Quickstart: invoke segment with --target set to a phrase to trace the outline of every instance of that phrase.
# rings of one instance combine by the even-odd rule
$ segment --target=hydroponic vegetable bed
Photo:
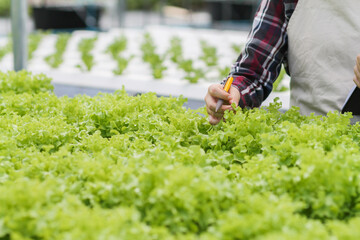
[[[153,92],[133,97],[123,91],[91,97],[84,95],[72,98],[55,96],[51,91],[50,79],[45,76],[21,72],[4,74],[0,73],[0,239],[222,239],[359,239],[360,161],[359,141],[360,125],[349,125],[349,116],[330,112],[327,117],[313,116],[301,116],[295,107],[284,113],[279,112],[279,103],[273,103],[267,109],[241,110],[225,113],[226,121],[216,126],[209,125],[203,108],[196,111],[183,108],[183,98],[158,98]]]
[[[223,31],[206,29],[174,28],[162,26],[150,26],[144,29],[114,29],[108,32],[76,31],[71,34],[60,34],[38,33],[29,35],[29,63],[28,70],[37,73],[45,73],[53,79],[53,83],[71,86],[79,86],[112,90],[121,89],[123,85],[127,92],[134,93],[155,92],[160,95],[169,96],[183,96],[190,99],[203,100],[209,85],[213,83],[218,83],[228,75],[230,68],[239,54],[246,40],[248,32],[232,31]],[[13,68],[10,39],[5,38],[0,40],[0,70],[7,71]],[[273,93],[264,104],[268,105],[274,97],[280,97],[286,110],[289,106],[288,77],[283,73],[277,83],[284,79],[281,83],[276,85],[274,91],[286,91],[281,93]]]

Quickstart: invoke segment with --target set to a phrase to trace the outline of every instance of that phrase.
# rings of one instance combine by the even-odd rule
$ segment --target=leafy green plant
[[[205,40],[201,40],[200,43],[202,51],[202,55],[198,58],[200,58],[200,60],[204,61],[205,64],[210,67],[215,66],[218,64],[218,60],[217,51],[216,47],[209,45]]]
[[[81,55],[81,60],[82,60],[81,64],[75,66],[83,71],[91,71],[91,70],[95,64],[94,56],[91,53],[95,46],[96,40],[97,42],[98,36],[90,38],[85,38],[80,41],[78,45],[78,50],[80,51]]]
[[[12,42],[13,41],[9,40],[8,41],[5,45],[0,48],[0,61],[8,54],[12,52]]]
[[[152,37],[149,33],[145,33],[144,35],[144,39],[141,45],[141,49],[143,53],[143,54],[142,58],[144,62],[148,62],[150,64],[152,71],[153,76],[155,79],[159,79],[163,78],[163,74],[164,72],[167,68],[164,64],[165,59],[166,57],[166,53],[162,56],[156,53],[156,46]]]
[[[111,55],[113,59],[117,59],[122,52],[126,50],[127,46],[127,39],[125,36],[121,36],[117,38],[115,38],[115,40],[107,47],[106,52],[107,53],[111,54]]]
[[[142,53],[142,58],[144,62],[151,62],[152,58],[156,51],[156,46],[152,37],[149,33],[145,33],[143,37],[143,39],[142,43],[140,47],[143,54]]]
[[[31,60],[33,57],[33,53],[37,50],[39,45],[41,41],[45,35],[47,33],[33,33],[28,36],[28,60]]]
[[[33,57],[34,52],[38,49],[39,45],[41,42],[43,38],[47,33],[48,32],[39,32],[35,33],[29,34],[28,39],[28,60],[31,60]],[[3,47],[0,50],[0,60],[7,54],[12,52],[12,42],[10,39],[7,44]]]
[[[128,66],[130,62],[134,57],[134,55],[129,56],[131,57],[126,58],[119,56],[115,59],[117,64],[117,68],[112,72],[116,75],[122,75],[125,70]]]
[[[127,47],[127,38],[123,36],[116,38],[108,47],[105,53],[109,53],[114,60],[116,61],[117,65],[116,69],[112,72],[116,75],[121,75],[127,67],[130,62],[134,57],[134,55],[129,56],[131,57],[126,58],[122,55],[123,51],[125,51]]]
[[[10,16],[10,10],[11,4],[11,0],[0,0],[0,16],[4,16],[6,17]]]
[[[173,37],[170,41],[170,48],[168,49],[168,53],[170,56],[171,61],[177,64],[178,68],[183,70],[186,74],[184,78],[185,79],[189,81],[191,83],[196,83],[200,80],[199,79],[203,78],[205,74],[203,70],[199,68],[195,68],[193,65],[193,60],[191,59],[184,59],[183,55],[183,51],[181,42],[181,38],[177,37]]]
[[[162,79],[164,76],[164,71],[168,70],[166,69],[168,68],[160,63],[158,64],[156,64],[152,65],[152,67],[153,73],[152,73],[154,78],[157,79]]]
[[[203,70],[199,68],[195,68],[193,65],[193,61],[192,59],[189,59],[185,60],[181,60],[178,64],[179,68],[183,70],[186,74],[184,78],[187,80],[191,83],[196,83],[200,80],[199,79],[203,78],[205,74]]]
[[[219,74],[219,79],[223,79],[229,75],[231,68],[227,66],[226,66],[222,68],[218,68]]]
[[[45,92],[53,90],[53,87],[51,83],[51,79],[43,74],[36,75],[32,75],[31,73],[24,71],[16,72],[10,72],[6,73],[0,72],[0,93],[4,94],[7,93],[19,94],[28,93],[32,93],[36,94],[41,92]]]
[[[231,44],[231,47],[235,54],[239,54],[238,55],[242,52],[243,46],[242,44]]]
[[[127,0],[126,2],[128,10],[158,10],[161,5],[161,1],[157,0],[150,0],[146,1],[142,0]],[[192,0],[191,2],[191,6],[194,11],[194,8],[198,9],[202,9],[204,7],[205,1],[203,0]],[[165,3],[172,6],[182,7],[183,8],[188,6],[184,6],[184,1],[182,0],[167,0]]]
[[[180,37],[172,37],[170,40],[170,48],[168,49],[168,53],[170,56],[171,61],[175,63],[179,63],[183,58],[183,53],[182,42]]]
[[[280,72],[279,75],[275,81],[273,85],[273,91],[277,92],[281,92],[288,91],[289,89],[288,87],[284,86],[281,84],[286,74],[285,68],[283,67],[282,67]]]
[[[172,239],[359,239],[360,160],[360,124],[350,125],[351,113],[328,112],[327,116],[302,116],[296,106],[284,113],[279,111],[281,104],[276,101],[266,108],[246,109],[236,108],[225,112],[225,121],[213,127],[208,122],[205,109],[191,110],[182,107],[186,99],[178,98],[157,97],[154,92],[130,97],[123,89],[111,94],[100,94],[94,97],[79,95],[72,98],[55,96],[51,91],[50,79],[43,75],[34,75],[24,72],[0,73],[0,193],[0,239]]]
[[[63,34],[59,34],[55,45],[55,52],[52,54],[46,57],[45,56],[45,61],[53,68],[58,68],[63,62],[63,55],[66,49],[68,42],[71,37],[71,35],[67,33],[61,33]]]

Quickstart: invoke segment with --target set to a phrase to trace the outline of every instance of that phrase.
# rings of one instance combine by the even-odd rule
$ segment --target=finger
[[[239,102],[238,100],[235,100],[235,98],[231,96],[230,100],[229,101],[229,105],[232,105],[234,102],[236,107],[237,107]]]
[[[238,106],[240,98],[240,93],[238,89],[234,87],[231,87],[229,92],[231,96],[229,102],[231,104],[235,103],[236,107]]]
[[[214,125],[218,124],[221,120],[221,117],[220,119],[218,118],[212,117],[214,116],[209,115],[209,123],[213,125]]]
[[[354,68],[354,73],[356,78],[359,83],[360,80],[360,73],[358,68],[357,67],[356,65]]]
[[[219,117],[222,117],[224,111],[220,109],[217,111],[216,112],[216,107],[218,99],[216,99],[212,97],[210,95],[206,97],[206,108],[209,114]],[[225,100],[224,103],[227,103]]]
[[[222,118],[224,113],[222,112],[224,111],[220,112],[221,111],[216,112],[208,108],[206,108],[208,114],[217,118],[221,118],[220,119]]]
[[[224,102],[222,106],[219,110],[218,112],[223,112],[227,110],[233,110],[232,104],[235,103],[236,108],[237,107],[239,102],[240,97],[240,93],[237,88],[233,87],[231,87],[229,92],[230,94],[229,100]]]
[[[219,112],[223,113],[224,111],[229,109],[230,108],[231,108],[230,100],[228,101],[223,101],[222,105],[221,106],[218,110],[217,112]]]
[[[360,71],[359,73],[360,69],[360,68],[357,67],[357,64],[354,68],[354,72],[357,78],[360,79],[359,76],[360,78]]]
[[[206,94],[205,98],[206,108],[209,109],[213,110],[214,111],[216,107],[216,105],[217,99],[213,97],[208,93],[209,94]]]
[[[353,79],[354,82],[357,86],[358,87],[360,88],[360,82],[355,76]]]
[[[356,56],[358,57],[357,58],[356,65],[359,71],[360,69],[360,54]]]
[[[211,96],[216,98],[218,99],[229,100],[230,94],[224,90],[222,85],[220,84],[214,84],[209,87],[208,92]]]
[[[223,104],[221,108],[219,109],[219,113],[221,111],[223,113],[228,110],[233,110],[233,108],[231,104],[229,103],[227,104]]]
[[[215,113],[220,113],[222,115],[225,110],[231,109],[232,108],[227,105],[231,105],[230,104],[228,101],[224,101],[222,107],[216,112],[216,107],[218,100],[218,99],[211,96],[209,95],[211,94],[207,94],[205,97],[206,107],[207,109],[211,110],[211,112],[215,114]]]

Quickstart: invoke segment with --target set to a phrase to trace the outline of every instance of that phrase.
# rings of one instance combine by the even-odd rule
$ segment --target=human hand
[[[215,125],[219,123],[222,120],[224,113],[225,110],[231,110],[233,109],[231,105],[233,102],[237,107],[240,99],[240,94],[239,90],[232,86],[231,87],[229,91],[229,93],[224,90],[222,85],[220,84],[213,84],[209,86],[208,91],[205,97],[206,106],[207,112],[209,115],[209,120],[210,124]],[[223,99],[224,101],[223,105],[222,106],[218,111],[219,112],[215,112],[216,106],[218,99]]]
[[[354,67],[354,75],[355,73],[353,80],[354,82],[357,86],[358,87],[360,88],[360,54],[359,54],[356,59],[356,65]]]

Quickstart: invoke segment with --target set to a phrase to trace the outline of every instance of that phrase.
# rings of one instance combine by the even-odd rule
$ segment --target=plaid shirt
[[[291,16],[297,4],[298,0],[262,0],[254,19],[251,32],[249,34],[247,42],[244,49],[233,66],[231,72],[234,76],[234,80],[233,84],[240,92],[241,97],[239,103],[239,107],[248,107],[252,108],[260,106],[262,102],[266,99],[272,90],[273,83],[276,79],[281,69],[281,64],[283,63],[288,73],[287,60],[287,47],[288,49],[287,27]]]

